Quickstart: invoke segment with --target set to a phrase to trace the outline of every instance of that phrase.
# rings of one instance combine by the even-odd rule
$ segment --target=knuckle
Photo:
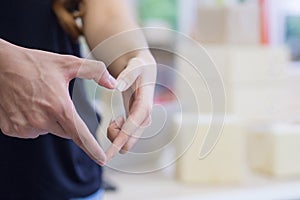
[[[68,66],[78,66],[82,65],[82,63],[81,59],[75,56],[71,55],[64,55],[63,57],[65,62],[68,63]]]
[[[1,121],[0,128],[2,133],[6,134],[8,131],[8,123],[3,123],[5,122]]]
[[[16,133],[19,134],[17,135],[23,138],[35,138],[36,134],[37,133],[35,133],[28,128],[20,126],[15,126]]]
[[[11,135],[16,134],[15,128],[13,126],[9,126],[7,130],[7,133]]]
[[[111,133],[115,132],[115,128],[111,126],[110,125],[107,129],[108,134],[109,133]]]
[[[39,129],[43,129],[46,128],[47,120],[42,117],[43,116],[36,115],[34,116],[29,116],[28,119],[29,126],[35,128]]]
[[[3,126],[5,127],[1,127],[1,131],[6,135],[12,135],[13,133],[12,129],[8,126]]]
[[[81,59],[74,56],[71,57],[73,57],[71,63],[70,61],[70,65],[71,67],[75,66],[79,67],[82,66],[83,62]]]
[[[66,74],[69,79],[70,77],[68,76],[75,76],[77,74],[80,67],[81,65],[82,67],[83,61],[81,59],[75,56],[69,55],[63,55],[62,58],[62,63],[61,65],[64,70],[66,70]]]
[[[104,70],[106,69],[106,66],[104,62],[100,61],[94,61],[97,62],[97,67],[98,65],[99,69]]]

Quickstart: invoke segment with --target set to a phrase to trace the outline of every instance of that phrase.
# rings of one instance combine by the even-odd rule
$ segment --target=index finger
[[[123,125],[118,135],[115,139],[112,144],[106,152],[107,160],[107,162],[111,160],[122,148],[129,140],[132,136],[132,134],[136,132],[148,117],[148,113],[145,110],[141,109],[141,106],[136,106],[137,109],[132,113],[129,116]]]
[[[70,109],[66,109],[65,112],[66,112],[65,117],[59,117],[58,121],[59,123],[66,133],[70,134],[70,138],[93,160],[98,164],[103,166],[106,160],[106,156],[104,152],[94,137],[90,132],[88,128],[81,118],[80,117],[74,107],[73,103],[70,104],[72,105]]]

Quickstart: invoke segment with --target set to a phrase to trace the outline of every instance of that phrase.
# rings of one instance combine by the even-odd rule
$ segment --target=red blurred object
[[[261,44],[265,45],[269,44],[269,21],[268,17],[269,15],[268,8],[268,4],[267,0],[259,0],[260,10],[260,15],[261,37]]]

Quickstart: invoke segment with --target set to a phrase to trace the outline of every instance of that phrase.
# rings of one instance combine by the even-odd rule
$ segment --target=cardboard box
[[[287,71],[289,56],[289,51],[284,47],[280,47],[240,46],[229,46],[207,45],[205,47],[209,55],[202,55],[206,53],[199,47],[194,47],[182,45],[180,51],[185,59],[177,58],[176,69],[180,75],[176,76],[176,94],[182,105],[183,112],[211,113],[214,112],[225,112],[221,105],[222,104],[226,106],[226,112],[239,115],[251,119],[263,118],[264,119],[277,119],[289,117],[292,109],[288,109],[292,102],[298,100],[291,98],[296,91],[290,88],[291,85]],[[218,91],[217,101],[213,102],[212,95],[212,91]],[[216,69],[215,74],[207,72],[211,69]],[[225,101],[220,96],[225,92],[226,97]]]
[[[300,125],[284,124],[279,124],[266,127],[262,127],[252,131],[249,135],[248,151],[250,164],[251,168],[257,171],[270,175],[277,177],[300,177],[300,159],[299,155],[300,149]]]
[[[213,128],[223,123],[223,120],[212,122],[210,120],[210,116],[200,116],[196,114],[183,114],[182,116],[178,115],[174,117],[174,127],[178,127],[177,146],[178,156],[181,155],[176,164],[176,172],[178,180],[187,183],[217,184],[230,183],[240,183],[244,178],[245,169],[246,169],[244,137],[243,125],[239,120],[233,117],[227,117],[224,122],[224,127],[219,140],[212,152],[205,158],[201,160],[200,157],[200,150],[207,132],[210,127]]]
[[[240,4],[242,5],[218,6],[199,6],[198,13],[196,21],[196,26],[194,32],[194,37],[202,43],[232,44],[259,44],[260,40],[260,31],[259,10],[258,6],[254,4]]]

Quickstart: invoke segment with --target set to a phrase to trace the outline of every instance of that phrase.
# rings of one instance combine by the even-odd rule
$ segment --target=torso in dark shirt
[[[26,140],[8,137],[0,133],[0,199],[7,200],[13,199],[18,200],[65,200],[75,197],[87,196],[98,190],[101,185],[101,169],[80,149],[70,140],[63,139],[50,134],[38,137],[37,139],[28,139]],[[2,0],[0,4],[0,38],[23,47],[45,50],[58,53],[75,55],[79,57],[79,46],[70,39],[58,24],[55,16],[52,10],[52,0]],[[70,91],[76,91],[76,97],[73,96],[73,100],[80,115],[87,124],[91,132],[95,133],[96,128],[98,123],[96,114],[88,103],[84,95],[82,80],[78,79],[70,83]]]

